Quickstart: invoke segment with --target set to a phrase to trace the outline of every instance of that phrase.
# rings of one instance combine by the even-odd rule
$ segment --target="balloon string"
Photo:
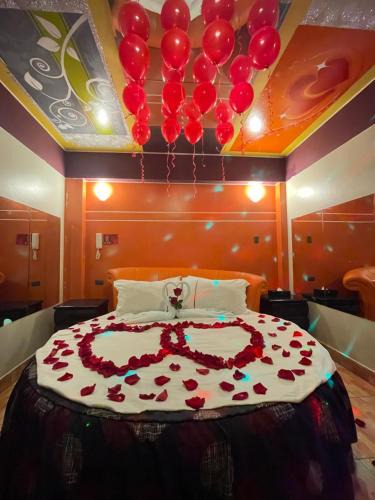
[[[170,177],[171,171],[169,163],[170,151],[170,146],[168,142],[167,164],[167,192],[168,198],[170,195]]]
[[[224,155],[222,155],[221,158],[221,168],[222,178],[222,182],[223,184],[226,180],[225,169],[224,159]]]
[[[144,157],[144,156],[143,152],[142,150],[140,159],[141,173],[141,182],[144,183],[145,177]]]
[[[240,117],[240,122],[241,126],[240,131],[241,151],[241,155],[245,154],[244,153],[245,148],[244,137],[244,123],[243,114],[241,113]]]
[[[218,66],[216,66],[218,79],[218,87],[217,96],[220,101],[221,89],[221,74],[220,67]]]
[[[238,44],[238,54],[242,54],[243,46],[242,32],[241,27],[238,32],[238,38],[237,36]]]
[[[202,167],[205,168],[206,166],[205,162],[204,145],[204,130],[203,128],[202,139]]]
[[[175,166],[175,161],[176,157],[174,152],[176,148],[176,144],[174,141],[172,149],[172,158],[171,160],[172,170],[175,169],[176,165]]]
[[[195,160],[195,145],[194,143],[193,155],[192,159],[193,167],[193,176],[194,194],[194,198],[196,197],[197,191],[196,183],[197,179],[196,172],[197,168]]]

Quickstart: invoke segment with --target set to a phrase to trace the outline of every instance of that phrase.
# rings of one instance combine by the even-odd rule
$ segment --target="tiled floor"
[[[356,500],[375,500],[375,387],[336,363],[336,365],[344,381],[350,397],[352,404],[354,415],[365,423],[365,427],[357,427],[358,442],[353,445],[353,450],[355,458],[357,472],[356,476]],[[1,428],[6,406],[8,399],[14,386],[0,392],[0,430]]]

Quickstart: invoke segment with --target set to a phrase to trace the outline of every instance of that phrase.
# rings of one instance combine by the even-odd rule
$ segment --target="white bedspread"
[[[90,406],[106,408],[123,413],[137,413],[147,410],[173,411],[178,410],[190,410],[184,400],[197,396],[205,398],[205,410],[230,405],[239,405],[266,402],[300,402],[317,387],[328,380],[335,371],[335,366],[328,352],[317,342],[312,346],[307,344],[314,338],[293,323],[284,325],[284,319],[274,323],[271,316],[250,312],[240,317],[261,332],[265,343],[264,355],[272,358],[273,364],[267,364],[258,359],[239,370],[246,375],[242,380],[234,380],[233,375],[236,369],[210,370],[207,375],[198,374],[195,368],[204,368],[193,361],[177,355],[169,355],[160,363],[137,369],[136,373],[141,378],[134,386],[123,383],[124,377],[114,376],[107,378],[84,367],[78,354],[77,344],[81,339],[75,337],[78,328],[82,335],[92,330],[91,323],[103,327],[114,322],[140,323],[158,321],[174,324],[186,318],[201,323],[212,323],[216,321],[232,321],[234,317],[226,313],[199,310],[194,318],[192,311],[184,311],[181,320],[171,320],[169,313],[151,312],[108,320],[112,315],[104,315],[95,323],[91,320],[72,328],[55,333],[47,343],[37,351],[38,384],[52,390],[68,399]],[[153,328],[143,333],[109,332],[97,335],[92,345],[94,353],[119,365],[125,364],[131,355],[139,356],[145,353],[157,353],[160,347],[161,328]],[[239,327],[228,327],[221,329],[201,329],[187,328],[184,333],[190,349],[222,356],[226,358],[233,356],[249,343],[249,334]],[[75,353],[65,357],[58,353],[59,361],[67,362],[68,366],[54,371],[51,365],[43,362],[54,347],[53,343],[56,339],[65,341]],[[121,383],[121,391],[126,397],[122,403],[107,399],[108,388]],[[294,381],[278,378],[279,369],[296,369],[305,370],[304,375],[296,376]],[[166,388],[169,397],[163,402],[140,399],[138,394],[161,393]],[[312,349],[311,366],[298,364],[302,357],[300,351]],[[199,384],[194,391],[188,391],[182,381],[194,378]],[[153,380],[162,375],[170,377],[170,381],[160,388]],[[87,396],[80,396],[81,388],[96,384],[94,392]],[[248,392],[248,399],[233,402],[232,395],[240,392]],[[226,392],[219,385],[223,380],[235,385],[233,392]],[[266,394],[257,394],[252,387],[260,382],[267,390]],[[56,380],[67,372],[73,374],[73,378],[63,382]],[[173,371],[168,367],[172,362],[181,365],[180,371]],[[290,347],[291,340],[301,341],[302,348]],[[291,353],[289,357],[282,357],[283,348]],[[286,327],[285,331],[277,330],[281,325]],[[295,336],[295,332],[301,332],[302,336]],[[272,346],[281,346],[276,351]]]

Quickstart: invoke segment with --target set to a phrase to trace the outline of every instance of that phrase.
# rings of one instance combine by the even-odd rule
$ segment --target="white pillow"
[[[194,308],[205,309],[213,309],[231,312],[234,314],[244,314],[248,311],[246,301],[246,291],[249,284],[246,280],[241,279],[225,280],[209,279],[191,276],[182,278],[188,283],[191,290],[191,294],[183,304],[183,308],[188,309]]]
[[[135,314],[147,311],[168,311],[167,295],[171,293],[170,288],[178,285],[180,280],[179,276],[160,281],[147,281],[125,280],[117,280],[113,283],[118,292],[118,301],[116,311],[116,316],[122,316],[130,313]],[[168,287],[168,294],[165,288],[168,283],[172,285]]]

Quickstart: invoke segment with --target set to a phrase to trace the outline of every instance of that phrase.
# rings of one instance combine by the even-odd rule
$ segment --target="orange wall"
[[[95,298],[109,295],[107,285],[95,285],[95,280],[105,280],[108,268],[123,266],[166,266],[211,268],[246,271],[264,275],[272,288],[278,286],[278,255],[286,253],[277,237],[277,226],[283,222],[275,207],[280,201],[280,191],[277,198],[274,184],[266,187],[266,196],[257,204],[249,200],[245,192],[246,186],[232,185],[197,185],[195,198],[192,184],[173,184],[168,195],[166,184],[111,182],[113,194],[106,202],[99,201],[93,192],[94,182],[89,181],[82,186],[85,191],[85,251],[84,278],[85,296]],[[100,260],[96,260],[95,237],[97,232],[118,235],[119,241],[118,245],[104,246]],[[75,187],[68,186],[69,194],[67,198],[66,221],[70,205],[77,208],[77,200],[73,201]],[[79,296],[80,284],[73,288],[68,283],[65,289],[65,298]],[[73,247],[74,243],[67,241],[68,229],[66,225],[66,245]],[[79,237],[74,240],[79,253]],[[254,243],[254,236],[259,237],[259,244]]]
[[[294,264],[294,287],[297,292],[310,292],[315,288],[325,287],[339,289],[342,294],[351,294],[342,286],[342,279],[345,273],[353,268],[375,265],[375,199],[373,194],[364,197],[292,220]],[[307,275],[315,276],[315,281],[307,281]],[[312,236],[312,243],[307,243],[307,236]]]

